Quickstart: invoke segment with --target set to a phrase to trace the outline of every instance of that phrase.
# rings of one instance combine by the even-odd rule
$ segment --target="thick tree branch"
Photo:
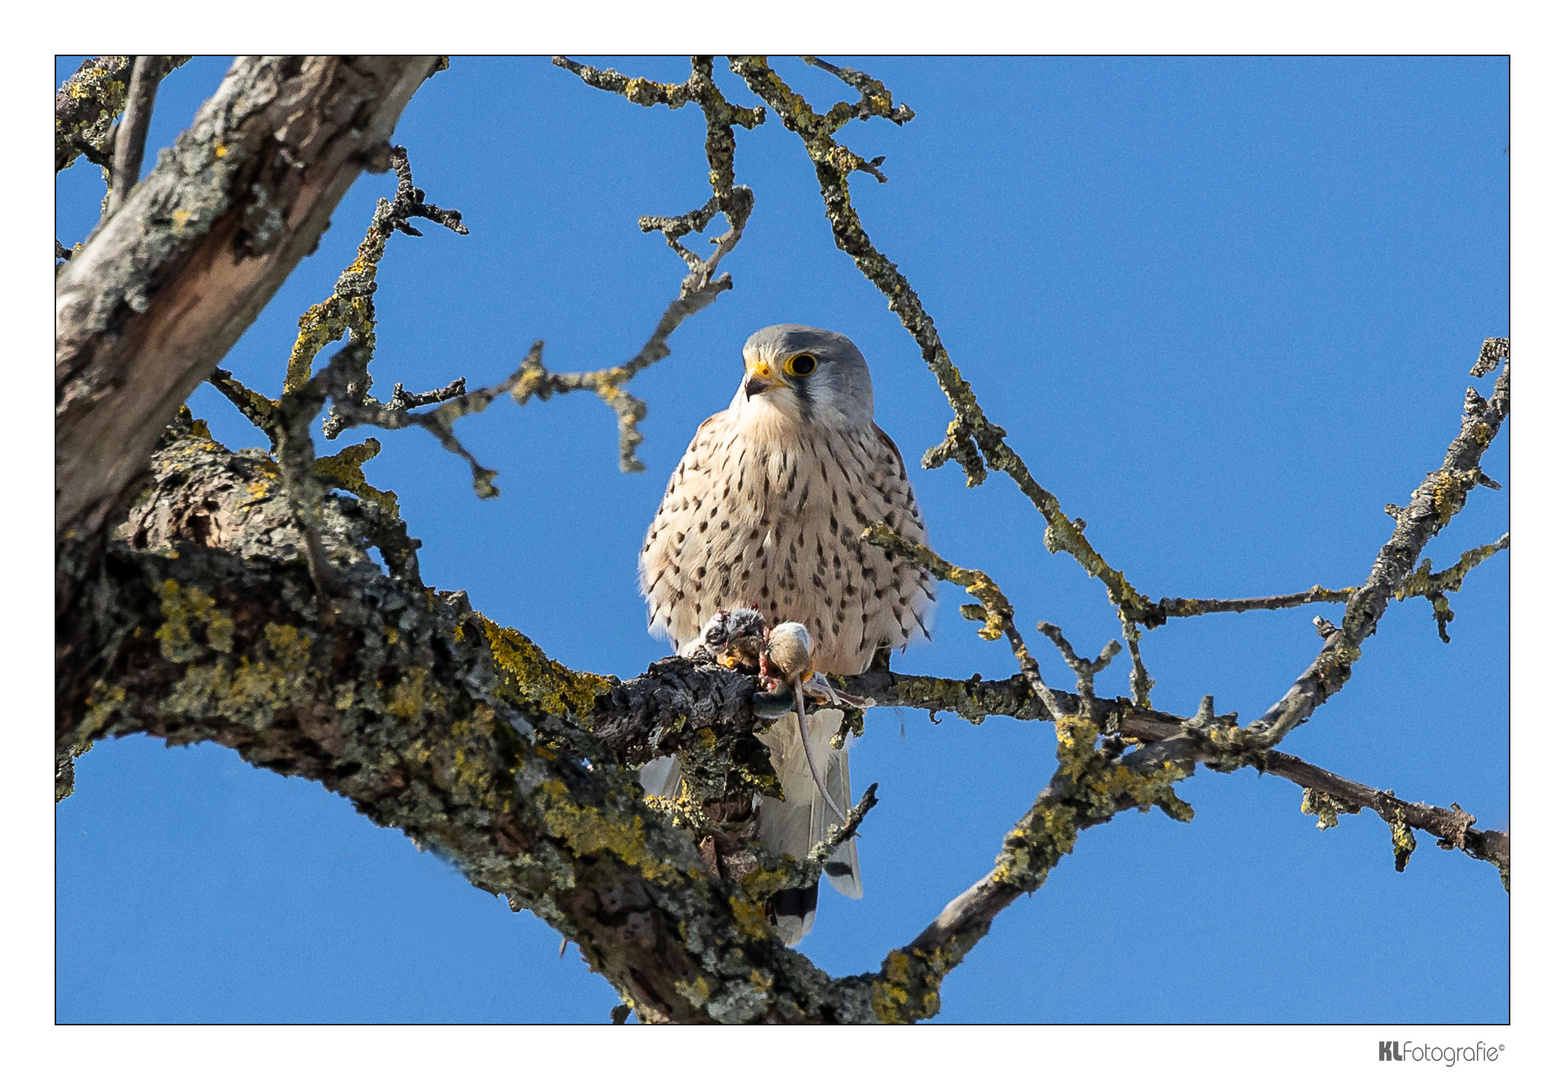
[[[199,421],[170,428],[155,459],[157,482],[142,494],[117,544],[84,585],[83,617],[64,627],[77,662],[62,671],[57,691],[57,745],[63,753],[99,737],[145,732],[175,743],[208,740],[230,746],[257,766],[313,779],[350,798],[365,815],[440,851],[476,885],[532,910],[569,937],[649,1020],[874,1020],[869,987],[833,981],[777,940],[764,914],[764,900],[799,872],[765,864],[742,882],[721,881],[709,872],[689,836],[645,805],[629,763],[678,744],[732,743],[759,724],[747,706],[754,680],[722,668],[673,659],[639,685],[568,671],[521,634],[499,627],[471,609],[462,594],[437,594],[386,575],[366,557],[361,504],[343,497],[322,502],[320,536],[341,587],[328,596],[315,590],[301,556],[304,535],[276,464],[257,450],[234,455],[212,441]],[[625,722],[639,710],[661,733]],[[690,679],[688,698],[673,689]]]
[[[1138,760],[1098,734],[1108,727],[1158,745],[1195,742],[1200,730],[1185,719],[1058,691],[1061,770],[1007,840],[996,870],[908,947],[892,952],[879,973],[831,980],[773,938],[763,912],[764,896],[812,872],[764,862],[744,881],[713,878],[688,835],[642,804],[631,767],[666,752],[730,755],[761,726],[748,705],[754,680],[730,669],[673,657],[626,682],[566,670],[524,637],[473,613],[461,594],[436,594],[384,574],[366,557],[365,501],[336,496],[322,503],[320,536],[341,587],[324,597],[310,583],[301,555],[304,538],[275,462],[256,450],[233,455],[210,440],[200,422],[171,428],[155,460],[158,480],[138,501],[116,550],[88,584],[87,617],[67,627],[80,662],[59,684],[57,744],[64,755],[98,737],[144,731],[174,742],[217,740],[263,768],[314,779],[352,799],[366,815],[444,853],[475,884],[534,911],[566,935],[650,1020],[913,1020],[938,1009],[938,985],[1012,898],[1039,886],[1079,831],[1134,805],[1188,815],[1171,788],[1205,751]],[[882,702],[1039,716],[1047,712],[1020,677],[999,684],[957,683],[878,672],[847,681]],[[1470,829],[1451,839],[1471,852],[1502,839]],[[1312,771],[1302,781],[1349,799],[1356,791]],[[1374,802],[1422,828],[1418,805]],[[1281,773],[1292,759],[1271,757]]]
[[[205,378],[317,238],[341,195],[364,168],[382,157],[386,138],[407,99],[435,66],[433,58],[249,58],[238,60],[221,87],[123,206],[61,270],[56,285],[56,541],[83,550],[87,559],[144,477],[158,434],[201,379]],[[56,611],[70,603],[73,557],[64,557]]]

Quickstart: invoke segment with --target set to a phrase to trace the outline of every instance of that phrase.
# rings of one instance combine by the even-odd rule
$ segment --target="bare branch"
[[[404,411],[433,404],[437,404],[463,396],[466,392],[466,377],[458,377],[446,386],[432,391],[409,393],[405,391],[402,383],[396,383],[391,397],[388,402],[388,408]]]
[[[1397,509],[1394,533],[1378,554],[1368,578],[1348,603],[1341,629],[1331,633],[1320,653],[1284,696],[1249,726],[1249,732],[1270,747],[1310,716],[1317,707],[1344,685],[1361,653],[1360,646],[1375,629],[1391,598],[1407,579],[1422,548],[1463,508],[1468,492],[1479,483],[1481,457],[1498,433],[1509,411],[1509,359],[1505,359],[1488,401],[1469,389],[1459,433],[1448,448],[1442,466],[1426,478],[1413,493],[1408,507]]]
[[[432,58],[241,58],[187,130],[120,209],[62,269],[56,281],[56,541],[90,545],[106,531],[143,478],[158,435],[197,384],[208,375],[318,236],[341,196],[384,140],[400,110],[434,65]],[[266,169],[281,154],[291,154],[304,168]],[[278,110],[292,110],[286,131],[276,128]]]
[[[1108,667],[1121,648],[1119,641],[1111,640],[1104,647],[1095,661],[1086,661],[1078,656],[1059,626],[1047,622],[1038,622],[1037,629],[1050,639],[1060,651],[1067,664],[1076,673],[1078,693],[1088,699],[1094,697],[1094,680],[1096,675]]]
[[[1347,601],[1355,591],[1351,588],[1329,589],[1316,585],[1303,592],[1266,597],[1239,599],[1210,599],[1162,598],[1154,607],[1148,625],[1158,625],[1163,619],[1191,617],[1212,613],[1286,609],[1315,603],[1342,603]]]
[[[731,279],[725,274],[687,294],[683,291],[668,307],[651,336],[638,354],[623,365],[591,372],[569,373],[550,373],[541,362],[541,350],[526,359],[510,392],[520,406],[535,397],[543,401],[554,395],[589,389],[614,410],[618,419],[620,466],[624,472],[641,472],[646,467],[635,457],[635,450],[643,440],[637,426],[646,414],[646,404],[623,389],[623,384],[640,371],[671,353],[666,340],[685,318],[708,305],[722,292],[731,288]]]
[[[356,341],[344,347],[310,384],[333,402],[325,427],[326,437],[334,439],[343,431],[362,424],[395,430],[417,425],[435,436],[446,450],[463,458],[470,465],[475,493],[481,498],[496,498],[501,490],[492,482],[499,473],[482,465],[455,436],[453,426],[457,419],[484,411],[497,397],[512,391],[532,363],[540,363],[543,342],[535,342],[521,366],[502,382],[453,397],[445,395],[453,386],[425,395],[403,395],[407,399],[426,396],[443,397],[443,403],[431,412],[417,413],[395,405],[378,402],[362,388],[369,386],[367,347]]]
[[[70,166],[78,155],[85,155],[94,163],[106,168],[110,166],[114,148],[109,138],[114,119],[125,106],[135,57],[113,55],[88,58],[58,89],[55,100],[55,167],[58,172]],[[189,61],[191,56],[171,56],[159,79]]]
[[[162,56],[137,56],[135,60],[125,104],[125,110],[115,139],[111,183],[104,209],[105,216],[114,214],[124,202],[127,192],[139,181],[146,139],[159,82],[167,68],[167,58]]]

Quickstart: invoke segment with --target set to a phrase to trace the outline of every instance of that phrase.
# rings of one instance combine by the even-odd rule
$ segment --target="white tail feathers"
[[[772,766],[782,784],[785,800],[761,797],[758,804],[759,839],[770,851],[803,861],[814,845],[825,839],[829,828],[844,821],[826,803],[812,775],[795,715],[790,714],[756,735],[771,753]],[[845,808],[852,805],[847,746],[840,750],[831,747],[831,740],[840,727],[844,714],[840,709],[822,708],[807,718],[810,747],[832,801]],[[863,893],[855,840],[851,837],[836,850],[826,868],[826,878],[839,893],[857,900]]]

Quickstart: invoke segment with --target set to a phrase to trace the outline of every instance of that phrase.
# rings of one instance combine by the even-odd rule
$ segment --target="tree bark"
[[[219,89],[118,212],[107,219],[61,272],[56,284],[56,468],[57,616],[71,610],[82,565],[90,564],[128,499],[146,478],[148,461],[159,434],[198,383],[208,375],[322,233],[333,209],[362,169],[386,167],[389,135],[405,103],[438,63],[434,57],[350,58],[246,57],[237,61]]]

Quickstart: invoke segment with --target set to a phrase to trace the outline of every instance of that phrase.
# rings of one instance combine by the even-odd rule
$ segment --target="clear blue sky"
[[[844,139],[891,178],[852,181],[869,235],[910,279],[990,416],[1113,564],[1152,597],[1254,595],[1360,583],[1392,526],[1383,505],[1406,500],[1455,434],[1468,370],[1484,337],[1509,333],[1509,63],[1502,59],[852,59],[918,112],[910,125],[853,124]],[[314,784],[252,769],[229,750],[132,739],[100,744],[78,763],[77,792],[57,809],[57,1018],[62,1021],[604,1021],[618,997],[542,921],[468,885],[453,869]],[[1493,868],[1420,839],[1406,873],[1394,873],[1388,829],[1367,813],[1320,833],[1293,785],[1270,776],[1200,774],[1182,786],[1194,822],[1131,813],[1087,832],[1038,893],[1015,904],[944,986],[942,1021],[1505,1022],[1509,1016],[1509,904]],[[700,420],[725,405],[740,377],[739,345],[758,326],[793,320],[846,332],[870,358],[880,422],[912,462],[940,438],[950,413],[912,340],[832,241],[802,144],[773,118],[739,138],[738,174],[758,198],[749,231],[726,262],[736,287],[675,333],[672,356],[629,386],[649,403],[641,475],[617,471],[613,414],[591,396],[495,407],[458,429],[504,492],[479,503],[464,465],[420,431],[386,435],[369,477],[399,494],[430,585],[457,590],[573,667],[631,677],[659,656],[634,585],[635,556],[668,474]],[[396,130],[431,201],[462,210],[472,235],[394,236],[380,272],[377,386],[497,382],[540,337],[549,367],[570,371],[619,363],[637,351],[676,289],[684,267],[635,217],[686,212],[707,198],[700,111],[637,108],[539,60],[460,60],[418,92]],[[850,902],[827,890],[805,952],[834,976],[872,969],[982,874],[1055,765],[1050,727],[994,717],[982,725],[877,709],[852,754],[856,788],[878,781],[881,800],[859,841],[866,896]],[[1322,767],[1430,804],[1462,803],[1486,827],[1509,827],[1508,555],[1471,574],[1444,645],[1424,601],[1392,606],[1349,684],[1283,746]],[[913,477],[938,552],[991,574],[1016,604],[1020,625],[1054,621],[1087,653],[1117,632],[1100,584],[1041,545],[1042,521],[1003,475],[972,491],[952,466]],[[1313,609],[1186,620],[1148,635],[1156,706],[1189,714],[1206,692],[1247,723],[1280,696],[1318,649]],[[276,394],[299,313],[327,295],[393,178],[362,177],[323,239],[225,361],[249,385]],[[1012,657],[957,616],[960,591],[945,586],[931,644],[912,647],[894,667],[945,676],[1008,676]],[[198,59],[171,75],[160,94],[151,145],[167,145],[224,75],[226,59]],[[1427,552],[1438,568],[1508,528],[1509,492],[1480,491]],[[81,161],[60,178],[56,233],[69,245],[91,229],[101,191],[98,170]],[[206,387],[190,403],[230,447],[263,440]],[[826,74],[785,59],[778,68],[821,108],[844,91]],[[606,60],[627,73],[682,80],[685,60]],[[1028,634],[1053,685],[1071,677],[1041,635]],[[1509,432],[1484,459],[1487,473],[1509,484]],[[1126,693],[1123,657],[1098,682],[1102,692]],[[725,91],[750,104],[739,81],[719,70]]]

